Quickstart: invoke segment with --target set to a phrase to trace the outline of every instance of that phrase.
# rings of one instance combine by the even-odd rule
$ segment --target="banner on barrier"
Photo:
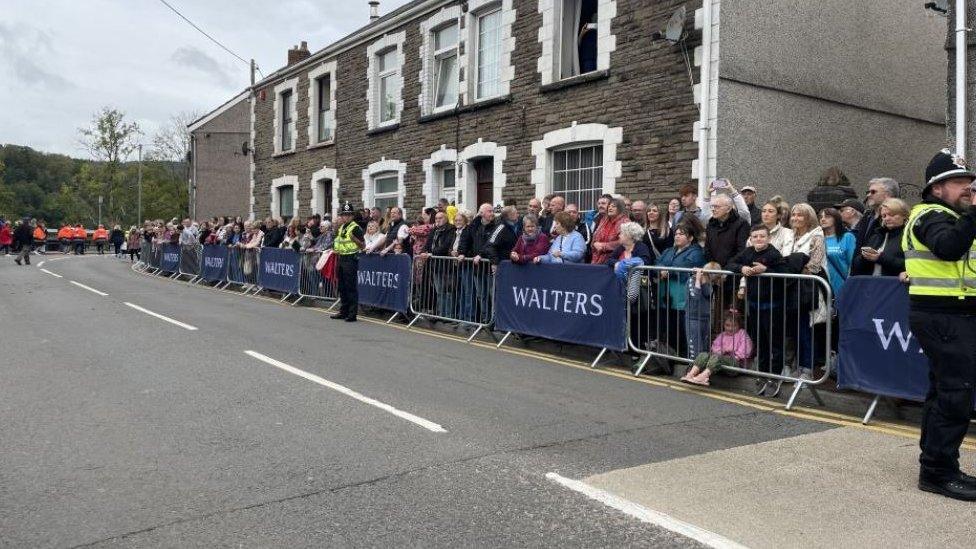
[[[507,261],[498,266],[495,282],[495,311],[496,327],[503,331],[536,336],[561,341],[620,351],[626,350],[626,307],[623,284],[607,266],[567,264],[516,265]]]
[[[260,265],[258,275],[258,285],[263,288],[284,293],[298,293],[299,287],[299,258],[297,252],[289,248],[285,249],[273,248],[262,248],[260,254]]]
[[[227,274],[227,270],[228,248],[221,245],[204,245],[203,250],[200,272],[200,276],[205,280],[213,282],[224,280]]]
[[[180,248],[178,244],[163,244],[160,263],[160,269],[165,272],[170,272],[175,273],[179,271],[180,257]]]
[[[359,256],[357,279],[359,300],[359,304],[399,312],[405,314],[409,313],[412,266],[410,256],[403,254],[391,254],[384,256],[376,254],[364,254]]]
[[[906,286],[894,277],[877,277],[855,276],[846,281],[837,300],[838,315],[840,322],[839,348],[837,361],[838,387],[857,390],[873,394],[919,401],[923,401],[929,388],[928,373],[928,362],[909,327],[909,298]]]

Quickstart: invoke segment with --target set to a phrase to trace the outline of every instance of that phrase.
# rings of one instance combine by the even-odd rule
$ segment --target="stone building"
[[[249,201],[250,161],[248,150],[250,143],[250,110],[249,92],[245,91],[189,125],[190,143],[191,212],[194,218],[201,219],[216,216],[248,216],[250,211]]]
[[[921,6],[884,0],[805,2],[793,0],[697,0],[415,0],[313,54],[303,45],[288,52],[288,65],[255,84],[251,109],[250,215],[260,217],[334,212],[342,200],[368,206],[402,205],[410,216],[444,196],[472,210],[484,202],[524,206],[530,197],[557,192],[586,209],[605,191],[663,203],[685,183],[702,183],[718,175],[759,187],[761,195],[783,194],[793,201],[802,197],[826,168],[837,164],[861,187],[870,176],[886,175],[913,181],[934,147],[943,145],[945,92],[944,23],[927,16]],[[656,35],[673,19],[684,22],[684,42],[675,43]]]

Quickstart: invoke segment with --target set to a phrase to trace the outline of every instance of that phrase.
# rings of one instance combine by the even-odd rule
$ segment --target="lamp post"
[[[102,223],[102,212],[103,196],[99,194],[98,199],[98,216],[97,225],[101,225]]]
[[[138,168],[137,191],[137,219],[135,225],[137,226],[141,226],[143,218],[142,217],[142,144],[138,144]]]

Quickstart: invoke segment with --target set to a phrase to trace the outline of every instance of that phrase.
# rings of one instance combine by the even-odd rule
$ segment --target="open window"
[[[598,0],[563,0],[561,16],[559,22],[558,45],[560,78],[564,79],[597,70],[598,36]]]

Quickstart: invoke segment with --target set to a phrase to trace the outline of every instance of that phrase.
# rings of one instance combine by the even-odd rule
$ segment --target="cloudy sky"
[[[208,40],[157,0],[0,0],[4,10],[0,19],[0,143],[26,145],[45,151],[84,157],[85,153],[77,144],[77,128],[88,125],[94,112],[106,105],[120,109],[142,126],[147,144],[152,133],[172,115],[182,111],[204,113],[241,91],[249,82],[249,67]],[[265,75],[285,64],[287,49],[305,39],[313,52],[369,22],[367,0],[166,0],[199,26],[243,58],[254,58]],[[381,13],[389,12],[409,0],[381,0]]]

